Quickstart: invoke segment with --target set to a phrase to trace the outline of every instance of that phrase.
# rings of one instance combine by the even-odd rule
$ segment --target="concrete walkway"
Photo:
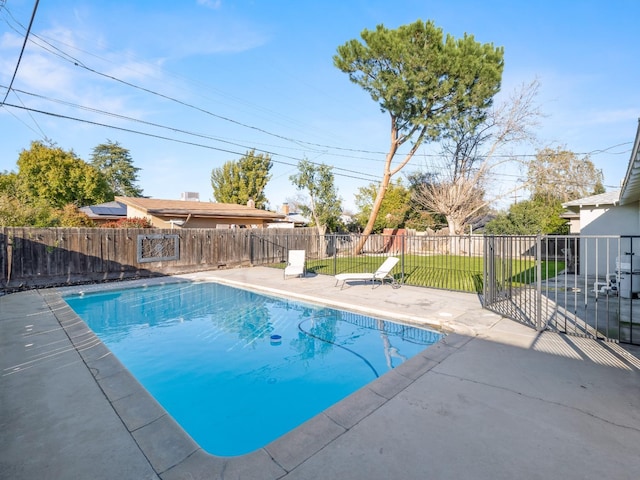
[[[352,284],[340,289],[331,277],[313,276],[283,280],[281,271],[263,267],[220,271],[128,283],[138,284],[209,279],[408,322],[435,326],[449,333],[443,340],[271,444],[248,455],[227,458],[215,457],[201,450],[148,394],[60,298],[63,292],[124,287],[124,283],[22,292],[0,297],[0,478],[5,479],[309,479],[512,479],[516,478],[611,479],[636,479],[640,470],[640,348],[548,333],[539,333],[482,309],[475,295],[403,286],[399,289]]]

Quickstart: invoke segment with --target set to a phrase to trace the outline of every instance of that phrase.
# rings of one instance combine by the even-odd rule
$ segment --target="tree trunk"
[[[457,219],[452,216],[448,215],[446,217],[449,231],[449,235],[457,235],[460,227],[460,225],[458,225]]]
[[[368,237],[372,231],[379,212],[391,179],[391,173],[387,170],[384,175],[370,214],[369,219],[365,228],[356,247],[356,255],[360,255]]]
[[[398,166],[392,169],[392,163],[399,146],[407,140],[419,127],[415,126],[412,132],[400,139],[398,136],[398,129],[396,119],[391,113],[391,138],[390,149],[386,156],[384,172],[380,187],[373,205],[367,224],[357,245],[355,251],[356,255],[361,254],[368,237],[372,231],[383,201],[391,179],[393,175],[400,171],[411,159],[420,145],[421,145],[427,131],[427,127],[423,126],[417,139],[408,153]]]

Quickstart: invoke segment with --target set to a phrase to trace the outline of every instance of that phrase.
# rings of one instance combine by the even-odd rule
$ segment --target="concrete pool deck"
[[[256,267],[131,282],[141,284],[210,279],[392,319],[438,327],[449,333],[443,340],[271,444],[243,457],[219,458],[202,451],[127,372],[61,299],[60,293],[121,288],[129,282],[22,292],[0,297],[0,478],[15,479],[281,479],[425,479],[601,478],[636,479],[640,468],[640,348],[533,330],[482,309],[476,295],[404,286],[397,289],[352,283],[341,290],[330,276],[283,279],[281,270]]]

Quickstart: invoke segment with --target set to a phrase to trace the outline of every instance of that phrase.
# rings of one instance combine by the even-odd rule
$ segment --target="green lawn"
[[[471,292],[482,292],[483,286],[483,258],[477,257],[446,255],[426,256],[404,255],[404,278],[402,278],[402,261],[393,269],[392,273],[398,281],[410,285]],[[383,261],[383,257],[367,256],[341,257],[318,260],[307,259],[307,270],[319,274],[333,275],[338,273],[355,272],[374,272]],[[511,280],[516,284],[531,283],[536,280],[535,260],[514,260],[510,266],[501,264],[500,269],[507,274],[511,275]],[[564,270],[564,262],[542,262],[542,279],[555,277],[557,271]]]

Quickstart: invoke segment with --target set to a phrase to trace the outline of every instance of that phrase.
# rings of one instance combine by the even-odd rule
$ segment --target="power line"
[[[67,61],[74,63],[78,62],[84,65],[84,62],[80,62],[77,58],[59,48],[51,42],[63,45],[70,49],[75,50],[95,58],[101,61],[110,63],[115,65],[122,66],[122,62],[116,62],[87,50],[80,48],[76,45],[70,44],[60,39],[32,33],[30,37],[30,41],[42,49]],[[181,79],[195,85],[204,86],[207,91],[214,91],[226,98],[230,98],[235,102],[282,118],[292,123],[296,124],[299,122],[276,111],[254,104],[236,96],[231,95],[218,89],[214,85],[203,83],[167,70],[152,63],[154,69],[157,68],[173,77]],[[8,9],[5,9],[13,22],[18,25],[24,30],[25,28],[13,15]],[[8,26],[18,34],[23,35],[20,31],[6,19],[4,19]],[[129,52],[127,52],[127,56],[139,61],[137,57]],[[204,98],[211,99],[199,92],[197,93]],[[40,40],[42,44],[38,43],[34,38]],[[150,65],[147,61],[143,60],[145,64]],[[315,128],[314,132],[319,132]]]
[[[300,146],[304,145],[326,149],[378,155],[386,155],[387,152],[373,151],[361,149],[349,148],[309,142],[277,134],[264,129],[241,122],[215,113],[159,92],[135,84],[121,79],[112,75],[101,72],[88,66],[83,62],[77,58],[62,50],[36,34],[31,35],[43,42],[56,51],[52,51],[31,39],[34,44],[46,51],[76,66],[84,69],[92,73],[144,92],[148,93],[196,110],[219,119],[250,129],[255,130],[270,136],[294,143]],[[13,16],[9,13],[14,21],[19,25],[24,28]],[[91,55],[91,52],[85,52]],[[359,157],[350,157],[353,158],[361,158]]]
[[[4,105],[11,90],[16,77],[23,54],[24,53],[29,36],[35,17],[39,3],[39,0],[36,0],[32,13],[30,20],[24,39],[18,59],[10,82],[2,102],[0,102],[0,107]]]
[[[241,156],[244,155],[243,153],[194,142],[187,141],[127,128],[79,118],[12,104],[6,103],[5,106],[24,110],[54,117],[117,130],[149,137],[208,149]],[[177,132],[217,140],[213,137],[193,133],[174,128],[139,120],[134,119],[120,115],[106,112],[102,112],[96,109],[85,107],[86,110],[103,113],[160,128],[168,129]],[[364,178],[358,175],[370,175],[365,173],[332,166],[332,169],[353,173],[357,175],[350,175],[345,173],[337,173],[334,175],[370,182],[379,182],[379,178]],[[272,157],[272,162],[297,168],[298,164],[273,159]],[[300,159],[272,152],[263,151],[263,153],[284,157],[299,161]],[[518,178],[520,176],[513,174],[502,174],[494,172],[493,176],[513,177]],[[320,165],[316,162],[310,161],[311,164]],[[608,188],[616,188],[609,185],[604,185]],[[246,148],[250,148],[242,145],[237,145]]]
[[[75,121],[79,122],[113,129],[126,132],[183,144],[214,150],[241,156],[245,153],[224,149],[194,142],[187,141],[150,133],[103,123],[55,113],[17,105],[7,103],[5,106],[50,116],[57,118]],[[365,178],[358,176],[341,173],[335,174],[339,176],[372,182],[371,178]],[[277,163],[297,167],[297,164],[272,159],[273,163]],[[272,155],[277,155],[299,161],[300,159],[277,154],[272,152],[263,152]],[[334,169],[350,172],[350,170],[332,167]],[[353,171],[353,173],[360,175],[367,175],[367,174]]]
[[[112,117],[126,120],[175,132],[207,139],[245,148],[246,149],[252,149],[252,147],[245,145],[232,142],[208,135],[192,132],[175,127],[171,127],[126,116],[89,107],[79,105],[68,102],[18,90],[19,92],[39,98],[50,101],[88,111],[101,114]],[[371,177],[377,181],[378,179],[376,176],[362,172],[352,170],[339,167],[332,166],[332,169]],[[278,155],[287,158],[298,160],[297,157],[293,157],[262,149],[261,151],[270,155]],[[31,110],[23,104],[24,110],[29,111]],[[319,165],[321,163],[310,161],[311,164]],[[33,110],[39,113],[43,113],[45,111],[37,110]]]
[[[161,128],[165,128],[176,131],[192,135],[199,136],[221,142],[244,147],[244,145],[209,135],[195,133],[173,127],[169,127],[122,115],[73,103],[63,100],[53,98],[31,92],[18,89],[12,89],[15,94],[17,92],[22,94],[48,101],[96,113],[128,120],[135,122],[144,123]],[[330,155],[338,157],[346,158],[363,159],[362,157],[358,156],[333,153],[333,151]],[[266,144],[258,142],[260,144],[279,148],[292,149],[302,151],[306,150],[302,148],[297,149],[290,147],[286,147]],[[322,151],[312,150],[322,155],[328,154],[328,151]],[[382,160],[368,158],[363,158],[365,160],[385,162]],[[0,88],[5,88],[2,84]]]

